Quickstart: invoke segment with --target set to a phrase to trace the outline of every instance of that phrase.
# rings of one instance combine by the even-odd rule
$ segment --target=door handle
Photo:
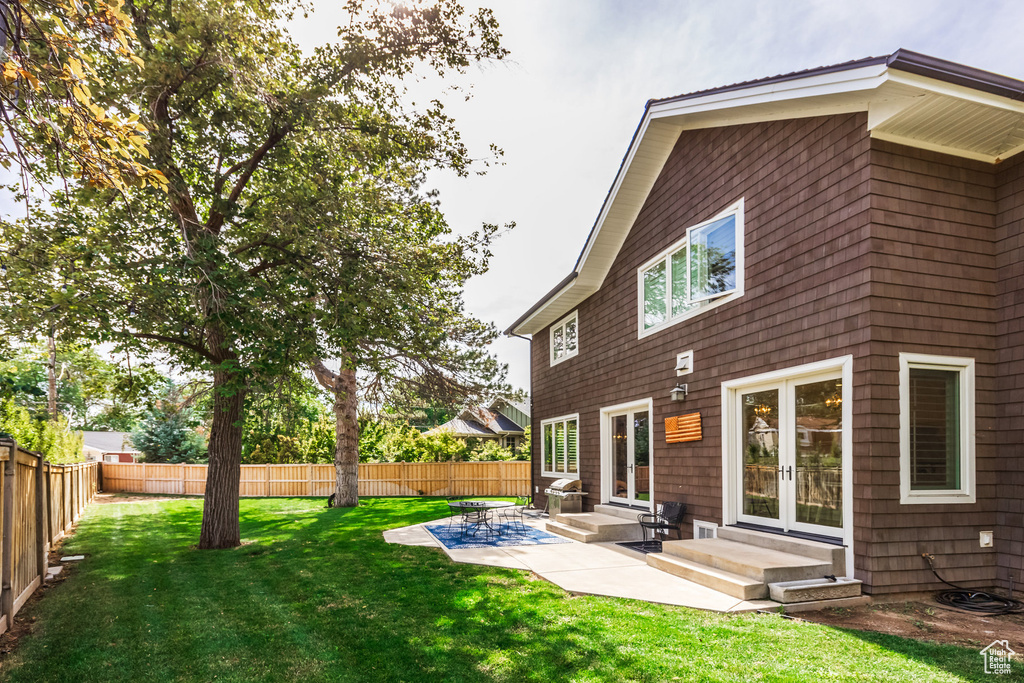
[[[791,482],[793,479],[793,468],[794,467],[790,466],[786,469],[788,469],[788,477]]]
[[[634,468],[634,465],[632,464],[628,464],[627,467],[630,472],[632,472]]]

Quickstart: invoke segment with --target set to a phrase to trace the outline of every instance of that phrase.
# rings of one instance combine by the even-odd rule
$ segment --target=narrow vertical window
[[[901,503],[969,503],[975,501],[974,372],[974,359],[900,353],[900,451]]]
[[[644,319],[644,329],[659,325],[667,319],[666,306],[666,268],[663,260],[643,273]]]
[[[959,373],[955,371],[910,368],[910,481],[912,491],[955,490],[960,488],[960,440]]]
[[[566,421],[566,455],[567,463],[566,472],[571,473],[576,473],[578,468],[577,462],[578,458],[577,425],[577,421],[573,419]]]

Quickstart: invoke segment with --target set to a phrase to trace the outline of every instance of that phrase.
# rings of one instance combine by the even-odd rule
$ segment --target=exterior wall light
[[[684,401],[688,392],[688,384],[678,384],[670,391],[671,401]]]

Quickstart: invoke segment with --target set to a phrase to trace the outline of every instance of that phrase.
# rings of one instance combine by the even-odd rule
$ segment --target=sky
[[[453,99],[446,104],[473,153],[483,158],[492,142],[504,150],[503,164],[482,176],[433,175],[429,183],[438,189],[448,223],[460,234],[477,229],[483,222],[517,225],[496,243],[489,271],[468,283],[465,298],[470,312],[504,330],[572,270],[614,178],[648,100],[906,49],[1024,79],[1024,41],[1009,38],[1012,27],[1024,26],[1024,2],[886,0],[882,1],[744,0],[494,0],[483,5],[495,11],[509,56],[506,60],[471,67],[457,82],[474,94],[469,102]],[[336,39],[336,27],[344,20],[334,1],[314,0],[314,14],[290,24],[292,35],[306,50]],[[502,337],[491,349],[509,368],[509,379],[516,387],[529,388],[529,343],[521,339]],[[440,82],[416,86],[443,89]]]

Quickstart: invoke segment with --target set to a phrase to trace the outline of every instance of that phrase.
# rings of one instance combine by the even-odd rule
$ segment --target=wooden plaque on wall
[[[685,415],[670,417],[665,419],[666,439],[666,443],[674,443],[694,441],[698,441],[702,439],[700,412]]]

